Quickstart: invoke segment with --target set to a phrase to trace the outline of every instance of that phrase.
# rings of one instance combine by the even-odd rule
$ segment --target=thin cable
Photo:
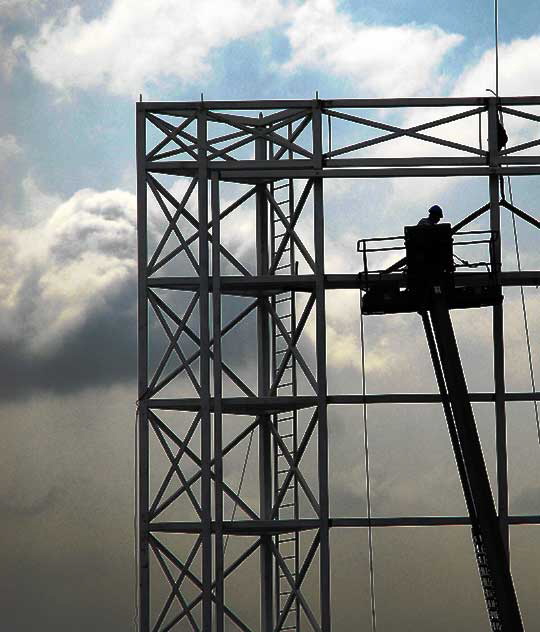
[[[369,564],[370,584],[371,622],[372,632],[376,632],[376,611],[374,581],[374,554],[371,511],[371,490],[369,466],[369,457],[368,434],[366,394],[365,355],[364,318],[360,297],[360,328],[361,350],[362,380],[363,410],[364,440],[365,466],[368,527]]]
[[[532,391],[534,394],[536,391],[536,386],[533,363],[527,311],[523,285],[521,283],[520,288],[521,302],[528,356],[529,371]],[[512,220],[514,240],[518,272],[522,271],[516,222],[515,218],[515,214],[512,210]],[[538,403],[535,399],[533,402],[534,406],[538,442],[540,446],[540,419]],[[510,202],[513,207],[513,197],[510,176],[508,176],[508,183]]]
[[[139,430],[139,403],[137,400],[136,407],[134,441],[134,468],[135,472],[134,501],[134,519],[133,523],[134,531],[134,540],[135,576],[135,612],[133,620],[136,632],[139,630],[139,541],[138,521],[139,515],[139,488],[138,484],[139,478],[139,452],[138,448]]]
[[[498,36],[499,28],[498,5],[498,0],[495,0],[494,12],[495,30],[495,90],[496,96],[498,99],[499,91],[499,57]]]
[[[237,500],[240,496],[244,480],[247,464],[249,457],[255,428],[251,431],[248,445],[245,456],[238,488],[236,495],[237,497],[235,500],[231,517],[231,522],[234,521],[235,516],[238,505],[238,500]],[[225,555],[230,535],[228,533],[225,539],[223,554]]]

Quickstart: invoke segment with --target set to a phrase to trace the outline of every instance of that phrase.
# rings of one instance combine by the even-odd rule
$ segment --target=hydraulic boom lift
[[[405,227],[406,274],[399,282],[368,274],[366,253],[401,249],[397,247],[368,248],[367,242],[394,240],[401,238],[388,238],[358,241],[358,251],[363,253],[364,260],[362,310],[363,314],[379,314],[409,312],[418,312],[422,319],[431,356],[471,524],[474,549],[492,632],[520,632],[524,630],[509,566],[509,561],[501,533],[477,430],[449,311],[453,308],[467,308],[493,305],[502,300],[502,293],[489,274],[487,284],[476,287],[460,287],[455,273],[452,232],[449,223],[433,226],[419,226]],[[474,231],[474,240],[466,243],[491,243],[499,236],[491,234],[488,240],[480,239],[481,231]]]

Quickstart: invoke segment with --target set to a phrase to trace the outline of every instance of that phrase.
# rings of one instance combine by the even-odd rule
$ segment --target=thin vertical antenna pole
[[[318,465],[320,520],[319,528],[320,538],[320,596],[321,628],[323,632],[330,632],[331,627],[330,574],[329,502],[328,437],[327,414],[326,337],[324,259],[324,210],[322,177],[315,177],[314,182],[314,235],[315,269],[316,321],[316,344],[318,431]],[[312,114],[313,158],[315,169],[322,169],[322,127],[320,103],[314,102]]]
[[[137,189],[137,231],[138,253],[138,425],[138,483],[138,525],[139,631],[145,632],[149,631],[150,608],[149,546],[148,542],[149,532],[149,494],[148,417],[147,393],[148,381],[148,322],[147,299],[147,196],[145,163],[146,149],[146,115],[143,107],[137,103],[136,118]]]
[[[216,601],[215,612],[215,632],[224,632],[224,553],[223,530],[223,466],[222,443],[222,392],[221,305],[220,234],[219,173],[213,170],[211,181],[212,239],[212,279],[213,319],[213,371],[214,393],[214,476],[215,502],[215,592]]]
[[[272,417],[268,414],[264,414],[260,416],[259,437],[259,475],[260,515],[263,520],[270,519],[272,510],[272,452],[270,423]],[[258,397],[268,396],[270,388],[271,348],[269,311],[266,298],[260,297],[257,309],[258,376]],[[273,572],[272,535],[263,535],[261,539],[260,552],[261,574],[261,632],[271,632],[273,628]],[[269,212],[265,184],[259,183],[256,189],[256,228],[257,276],[268,275],[269,265]],[[268,141],[259,137],[255,142],[255,150],[256,160],[268,160]]]
[[[493,326],[492,324],[495,398],[497,483],[498,512],[501,531],[507,555],[509,555],[508,488],[507,430],[506,425],[505,388],[504,326],[503,306],[500,302],[493,307]],[[495,282],[500,285],[501,255],[499,188],[499,177],[492,173],[489,178],[490,210],[490,229],[493,233],[495,238],[491,254],[491,264]],[[488,141],[490,166],[496,166],[498,157],[497,132],[498,113],[497,108],[497,98],[489,98],[488,115]]]
[[[206,148],[207,138],[207,111],[201,106],[197,120],[198,170],[199,268],[199,289],[200,365],[201,459],[202,474],[201,479],[202,537],[202,589],[203,593],[202,608],[202,627],[204,631],[212,629],[212,546],[211,523],[211,429],[210,406],[210,351],[209,320],[209,250],[208,227],[208,169]]]
[[[498,0],[495,0],[494,19],[495,17],[495,91],[497,99],[499,95],[499,58],[498,35],[499,28],[498,9]]]

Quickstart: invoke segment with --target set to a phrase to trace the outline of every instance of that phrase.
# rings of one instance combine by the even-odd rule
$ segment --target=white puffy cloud
[[[2,312],[2,338],[12,341],[25,337],[27,343],[35,351],[57,345],[63,337],[70,334],[83,323],[89,312],[103,305],[111,292],[115,291],[135,275],[135,196],[120,190],[101,192],[83,188],[57,207],[49,217],[24,228],[0,228],[0,239],[4,273],[0,301]]]
[[[38,36],[24,44],[30,65],[36,77],[62,91],[78,88],[86,89],[103,87],[115,94],[134,96],[151,84],[171,79],[185,83],[197,82],[203,84],[211,73],[210,55],[213,50],[224,46],[234,40],[250,36],[276,24],[286,14],[281,0],[229,0],[225,3],[218,0],[201,0],[195,5],[188,0],[157,0],[135,6],[130,0],[113,0],[109,9],[100,17],[86,21],[78,6],[74,6],[61,18],[46,22],[42,27]]]
[[[514,96],[539,94],[540,88],[540,69],[537,62],[540,51],[540,36],[536,35],[526,39],[517,39],[499,46],[499,92],[501,96]],[[486,88],[495,89],[495,53],[494,48],[484,52],[480,59],[469,65],[462,73],[456,81],[452,92],[452,96],[486,95]]]
[[[353,21],[347,13],[340,11],[336,0],[307,0],[295,12],[287,33],[292,49],[292,56],[283,66],[284,70],[293,71],[305,68],[318,69],[336,76],[351,79],[365,96],[385,97],[421,95],[439,93],[445,79],[439,74],[439,67],[446,54],[464,39],[461,35],[447,33],[437,26],[423,27],[412,24],[396,26],[370,25]]]

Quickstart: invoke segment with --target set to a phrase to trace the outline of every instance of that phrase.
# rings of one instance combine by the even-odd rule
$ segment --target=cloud
[[[116,95],[132,96],[154,84],[168,79],[187,84],[205,82],[212,73],[211,52],[235,40],[245,38],[275,25],[285,14],[285,9],[280,0],[230,0],[224,3],[213,0],[201,0],[196,7],[189,1],[161,0],[143,4],[135,8],[131,0],[114,0],[109,8],[102,16],[87,21],[82,16],[79,6],[72,7],[63,17],[46,22],[37,37],[26,42],[24,46],[32,70],[37,78],[63,92],[76,88],[85,89],[104,88]]]
[[[43,8],[44,4],[42,0],[0,0],[0,15],[9,19],[21,17],[27,17],[32,15],[39,9]]]
[[[315,69],[352,80],[364,96],[372,95],[382,97],[422,95],[440,92],[444,79],[439,70],[440,65],[447,53],[463,41],[462,35],[447,33],[438,27],[420,27],[414,24],[395,26],[370,25],[353,21],[348,14],[340,10],[337,0],[307,0],[295,13],[291,24],[286,31],[292,50],[291,58],[283,65],[283,69],[291,72],[306,68]]]
[[[2,165],[9,160],[21,154],[22,153],[22,149],[17,140],[15,136],[11,134],[6,134],[8,135],[0,136],[0,165]]]
[[[6,378],[2,390],[4,396],[9,397],[40,387],[63,391],[111,380],[126,379],[134,376],[135,292],[136,265],[135,256],[135,196],[122,190],[99,192],[89,189],[82,189],[56,207],[49,217],[22,228],[3,227],[0,231],[2,268],[5,272],[1,281],[0,316],[0,335],[3,347],[2,371]]]
[[[510,42],[499,46],[499,79],[500,87],[499,91],[501,96],[514,96],[538,94],[540,87],[540,70],[536,61],[540,52],[540,35],[535,35],[525,39],[516,39]],[[479,60],[467,67],[458,78],[452,92],[452,96],[468,96],[476,94],[484,95],[486,88],[495,88],[495,52],[493,48],[482,54]]]

